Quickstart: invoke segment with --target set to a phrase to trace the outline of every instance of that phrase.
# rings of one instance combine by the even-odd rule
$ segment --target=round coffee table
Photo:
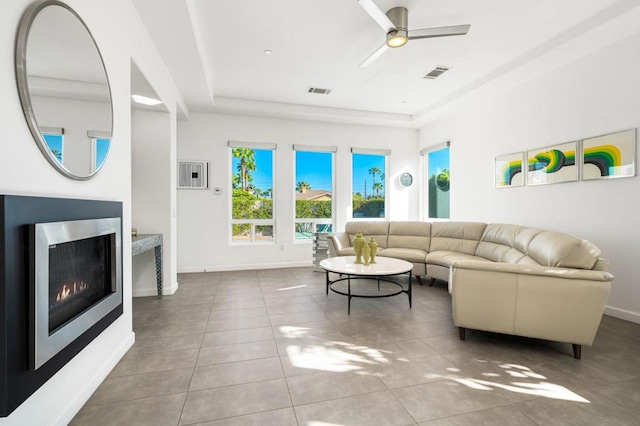
[[[350,314],[350,302],[353,297],[370,298],[374,298],[391,297],[403,293],[408,294],[410,309],[412,302],[412,281],[411,273],[413,266],[410,262],[394,258],[380,257],[376,257],[376,263],[365,266],[364,264],[354,264],[355,256],[343,256],[324,259],[320,262],[320,266],[325,270],[326,276],[326,295],[330,289],[337,294],[348,296],[348,314]],[[351,293],[351,281],[357,279],[376,279],[378,284],[378,291],[380,291],[380,281],[388,282],[401,288],[397,292],[370,295],[358,294]],[[407,273],[409,277],[408,284],[407,291],[402,284],[392,279],[393,276],[403,275]],[[347,292],[340,291],[332,287],[336,282],[347,281]],[[330,271],[341,275],[338,279],[331,280],[329,276]]]

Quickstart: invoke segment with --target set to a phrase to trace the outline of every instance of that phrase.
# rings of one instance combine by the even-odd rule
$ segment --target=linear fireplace
[[[0,417],[6,417],[75,357],[123,314],[122,249],[123,208],[121,202],[7,195],[0,195]]]
[[[121,227],[120,218],[102,218],[98,219],[31,224],[30,230],[32,254],[32,294],[30,312],[32,320],[30,330],[30,369],[37,369],[85,332],[122,302],[121,263]]]

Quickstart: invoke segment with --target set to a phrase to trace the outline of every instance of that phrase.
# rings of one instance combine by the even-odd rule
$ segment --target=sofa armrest
[[[614,277],[611,273],[604,271],[551,267],[532,265],[525,265],[495,262],[489,262],[470,260],[457,260],[452,262],[451,268],[467,269],[479,271],[498,272],[559,278],[564,279],[583,280],[607,282],[613,281]]]
[[[339,232],[327,235],[327,240],[329,251],[329,257],[335,257],[339,256],[340,250],[346,247],[350,247],[350,242],[349,235],[345,232]]]
[[[583,345],[591,345],[597,331],[610,292],[613,275],[603,271],[584,270],[475,261],[454,261],[451,266],[449,283],[451,292],[454,324],[459,327],[484,330]]]

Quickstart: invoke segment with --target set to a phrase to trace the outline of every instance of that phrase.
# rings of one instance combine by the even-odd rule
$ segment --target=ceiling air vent
[[[321,94],[325,95],[329,95],[331,93],[332,89],[310,87],[308,90],[308,93]]]
[[[451,68],[452,67],[438,66],[423,77],[423,78],[428,79],[434,79],[438,77]]]

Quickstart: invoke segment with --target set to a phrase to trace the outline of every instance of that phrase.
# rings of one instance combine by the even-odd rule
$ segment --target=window
[[[273,164],[274,160],[273,151],[276,145],[262,144],[245,144],[230,142],[231,153],[232,218],[231,222],[232,234],[232,242],[274,242],[273,188]]]
[[[353,218],[385,218],[385,202],[386,188],[385,184],[386,162],[387,157],[390,151],[384,150],[369,150],[352,148],[352,196]]]
[[[93,173],[101,167],[106,158],[110,143],[111,135],[109,132],[93,131],[88,131],[87,134],[91,144],[91,172]]]
[[[333,153],[338,149],[334,147],[314,147],[294,145],[295,157],[295,239],[299,241],[311,239],[314,232],[332,232],[333,228]]]
[[[421,151],[425,158],[425,165],[427,180],[427,196],[428,218],[450,218],[450,177],[449,154],[449,141],[447,143],[425,149]]]
[[[62,164],[63,158],[63,138],[64,130],[61,128],[54,128],[42,127],[41,130],[44,140],[54,157]]]

